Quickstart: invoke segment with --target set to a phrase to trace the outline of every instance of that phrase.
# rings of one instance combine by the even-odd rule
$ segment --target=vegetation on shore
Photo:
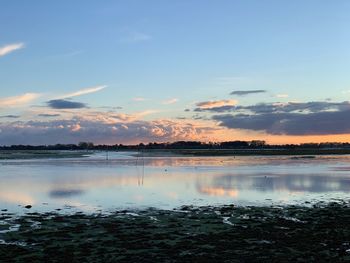
[[[288,144],[282,145],[272,145],[260,140],[255,140],[251,141],[236,141],[214,142],[186,141],[167,142],[161,143],[152,142],[147,144],[139,143],[141,144],[129,145],[118,144],[112,145],[95,145],[91,142],[81,142],[78,144],[66,144],[44,145],[22,145],[0,146],[0,150],[6,151],[7,150],[48,150],[46,151],[55,150],[64,150],[68,151],[77,150],[102,150],[121,151],[130,150],[134,151],[169,150],[282,150],[339,150],[350,150],[350,143],[339,143],[335,142],[321,143]]]
[[[177,149],[175,150],[144,150],[139,153],[138,156],[147,156],[151,157],[154,156],[255,156],[284,155],[295,156],[293,155],[301,156],[305,156],[302,158],[314,158],[314,155],[339,155],[350,154],[350,149]]]
[[[87,153],[82,151],[69,151],[47,150],[0,150],[0,160],[22,159],[45,159],[50,158],[54,159],[61,158],[74,158],[83,157],[87,155]]]
[[[219,207],[183,207],[177,210],[161,210],[151,209],[139,211],[118,211],[107,215],[103,214],[88,215],[81,213],[70,215],[29,213],[16,219],[4,210],[0,216],[0,261],[7,262],[342,262],[350,260],[350,206],[346,203],[336,203],[324,204],[320,203],[310,207],[300,206],[272,207],[237,207],[230,205]]]
[[[295,145],[270,145],[265,143],[265,141],[231,141],[216,143],[207,143],[195,141],[178,141],[170,143],[153,143],[145,144],[141,143],[136,145],[124,145],[120,144],[112,145],[95,145],[90,142],[82,142],[78,144],[69,144],[41,145],[37,146],[25,145],[0,146],[0,159],[20,159],[43,158],[67,158],[82,157],[94,151],[136,151],[143,156],[172,156],[176,155],[195,156],[224,156],[247,155],[302,155],[306,156],[321,155],[344,154],[350,154],[350,143],[314,143]]]
[[[133,155],[137,157],[159,157],[182,156],[271,156],[276,155],[299,156],[294,158],[313,158],[317,155],[339,155],[350,154],[350,149],[169,149],[165,150],[141,150],[134,154]],[[81,150],[64,151],[58,150],[0,150],[0,160],[13,160],[36,159],[50,159],[73,158],[77,158],[86,157],[92,154],[94,150],[85,151]],[[134,151],[132,150],[122,150],[125,151]]]

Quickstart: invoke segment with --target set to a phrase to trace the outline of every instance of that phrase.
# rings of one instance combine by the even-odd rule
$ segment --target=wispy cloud
[[[134,113],[135,119],[140,119],[148,115],[149,115],[159,112],[155,110],[144,110],[146,111],[139,112],[135,114]]]
[[[261,90],[261,89],[259,90],[239,90],[233,91],[229,94],[232,95],[243,96],[253,94],[264,93],[268,92],[265,90]]]
[[[287,94],[277,94],[276,97],[279,98],[287,98],[290,96]]]
[[[171,98],[173,99],[169,99],[162,102],[162,104],[167,105],[174,104],[178,102],[178,99],[176,98]]]
[[[66,58],[74,57],[84,53],[86,52],[83,50],[75,50],[73,51],[68,51],[64,53],[62,53],[51,55],[45,58],[49,59],[53,59]]]
[[[120,42],[128,43],[132,43],[143,42],[148,41],[152,39],[152,36],[149,35],[144,33],[138,32],[128,32],[126,35],[120,38]]]
[[[146,99],[142,97],[136,97],[131,100],[135,101],[140,102],[142,101],[145,101]]]
[[[0,47],[0,57],[3,56],[4,56],[16,50],[21,49],[25,47],[24,43],[13,43],[15,44],[11,44]]]
[[[80,90],[60,96],[58,99],[63,99],[75,97],[84,95],[97,92],[106,88],[108,86],[104,85],[99,85],[101,86],[92,87]]]
[[[41,94],[33,93],[27,93],[22,95],[4,98],[0,99],[0,107],[15,107],[24,105],[32,101],[33,101],[41,96]]]

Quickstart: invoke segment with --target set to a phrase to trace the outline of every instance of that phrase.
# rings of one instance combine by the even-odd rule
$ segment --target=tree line
[[[147,144],[142,143],[133,145],[116,144],[114,145],[96,145],[91,142],[81,142],[77,144],[66,144],[44,145],[22,145],[0,146],[0,150],[112,150],[116,151],[125,150],[161,150],[184,149],[321,149],[350,148],[350,143],[329,142],[323,143],[314,143],[292,144],[277,145],[269,144],[262,140],[243,141],[235,140],[236,141],[214,142],[186,141],[166,142],[163,143],[151,142]]]

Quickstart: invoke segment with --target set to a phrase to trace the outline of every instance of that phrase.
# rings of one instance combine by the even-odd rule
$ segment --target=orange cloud
[[[233,106],[237,105],[238,102],[239,101],[230,99],[231,100],[226,100],[210,101],[200,102],[196,104],[200,109],[209,109],[226,106]]]
[[[173,99],[166,100],[161,103],[165,105],[174,104],[178,102],[178,99],[176,98],[171,98]]]
[[[15,107],[24,105],[36,99],[42,95],[35,93],[25,93],[25,94],[17,96],[9,97],[0,99],[0,107]]]

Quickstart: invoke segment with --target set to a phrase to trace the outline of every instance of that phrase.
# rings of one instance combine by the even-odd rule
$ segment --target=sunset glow
[[[350,142],[350,81],[348,77],[350,38],[348,32],[350,3],[346,1],[329,2],[323,1],[291,2],[267,1],[222,1],[218,4],[211,1],[176,1],[172,2],[152,1],[136,1],[136,5],[126,2],[110,2],[60,1],[56,3],[39,3],[13,1],[2,4],[0,12],[0,23],[6,26],[0,30],[0,145],[76,143],[83,141],[109,144],[151,142],[170,142],[180,140],[196,140],[208,142],[240,140],[264,140],[272,144],[319,142]],[[16,15],[16,21],[9,21],[9,14]]]

